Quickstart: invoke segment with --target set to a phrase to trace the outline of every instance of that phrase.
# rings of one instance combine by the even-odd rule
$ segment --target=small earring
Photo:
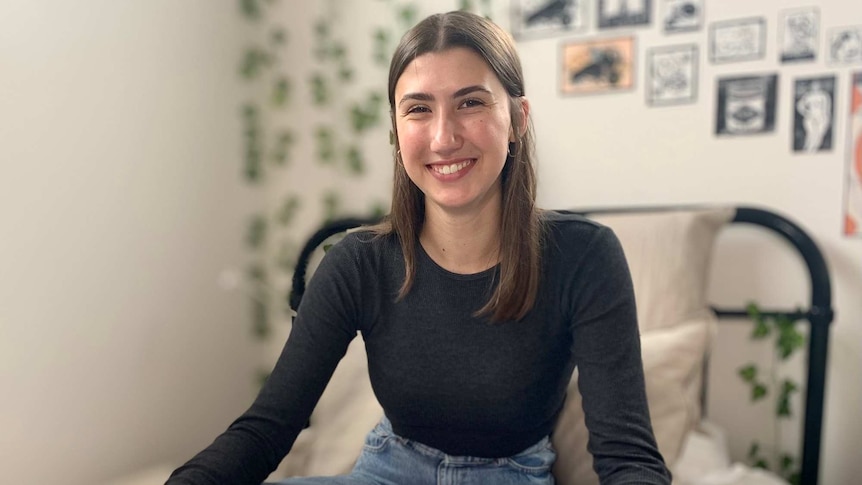
[[[510,157],[514,158],[515,156],[512,152],[513,148],[516,146],[515,142],[510,142],[507,149],[507,153]]]

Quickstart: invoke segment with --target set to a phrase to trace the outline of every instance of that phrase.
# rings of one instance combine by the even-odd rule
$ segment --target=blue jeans
[[[362,452],[350,474],[332,477],[306,477],[292,478],[277,482],[278,485],[321,485],[325,484],[344,485],[476,485],[484,484],[505,485],[553,485],[555,480],[550,472],[556,458],[556,453],[547,437],[532,446],[513,456],[505,458],[484,458],[465,456],[452,456],[420,443],[402,438],[393,432],[389,420],[385,418],[367,435]]]

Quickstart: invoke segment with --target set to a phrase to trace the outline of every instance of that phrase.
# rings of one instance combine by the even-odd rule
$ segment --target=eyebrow
[[[484,87],[479,85],[471,85],[457,90],[452,96],[453,99],[467,95],[477,91],[489,94],[492,94],[491,91]],[[434,96],[428,93],[406,93],[401,99],[398,104],[399,106],[408,100],[430,101],[434,100]]]

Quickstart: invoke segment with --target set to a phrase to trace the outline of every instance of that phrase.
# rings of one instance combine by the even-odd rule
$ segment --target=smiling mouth
[[[453,174],[458,172],[462,170],[474,162],[474,159],[470,159],[465,161],[444,165],[440,164],[436,165],[431,165],[430,167],[434,172],[445,175]]]

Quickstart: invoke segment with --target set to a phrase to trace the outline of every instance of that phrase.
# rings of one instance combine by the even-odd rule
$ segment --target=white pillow
[[[736,214],[733,208],[712,208],[693,210],[671,210],[622,214],[595,215],[592,219],[613,229],[622,244],[630,269],[637,299],[639,325],[642,331],[658,328],[674,326],[687,319],[702,315],[709,310],[706,294],[709,268],[715,239],[719,231]]]

